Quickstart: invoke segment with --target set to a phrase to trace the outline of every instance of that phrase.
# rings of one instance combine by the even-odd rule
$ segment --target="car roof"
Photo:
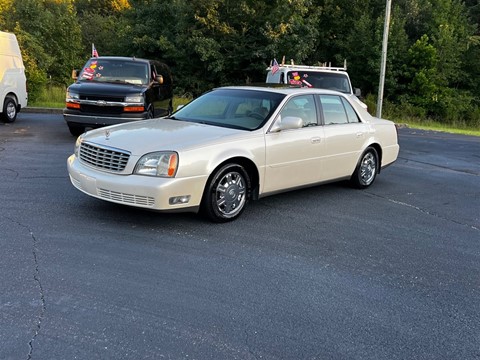
[[[220,87],[213,90],[225,89],[238,90],[244,90],[257,91],[270,92],[277,93],[285,95],[300,94],[307,92],[310,94],[314,93],[315,94],[338,95],[344,95],[346,94],[337,91],[319,88],[312,88],[295,86],[272,84],[268,84],[268,83],[261,86],[257,85],[253,86],[249,85],[239,86],[228,86]]]

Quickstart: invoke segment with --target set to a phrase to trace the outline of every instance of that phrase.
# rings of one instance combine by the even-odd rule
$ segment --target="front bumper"
[[[135,113],[125,113],[120,115],[112,116],[108,116],[97,114],[84,114],[78,111],[74,111],[65,109],[63,113],[64,119],[68,124],[74,125],[78,125],[96,127],[103,126],[112,125],[134,121],[139,120],[143,120],[149,117],[147,112]]]
[[[67,161],[67,166],[71,182],[78,189],[86,194],[96,198],[115,203],[153,210],[172,212],[178,211],[187,212],[198,212],[207,178],[207,176],[201,176],[185,178],[164,178],[144,176],[131,174],[123,175],[100,171],[84,165],[72,154]],[[190,196],[190,200],[186,203],[175,204],[171,204],[170,199],[184,196]]]

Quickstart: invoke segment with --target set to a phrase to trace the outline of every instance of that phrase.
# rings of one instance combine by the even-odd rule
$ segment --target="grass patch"
[[[29,101],[28,104],[29,107],[57,108],[63,108],[65,105],[66,87],[57,85],[52,85],[46,87],[42,89],[37,97],[33,101]]]
[[[467,135],[476,136],[480,136],[480,129],[470,128],[461,125],[459,126],[445,124],[437,122],[431,120],[427,121],[411,120],[407,120],[402,122],[403,121],[397,122],[400,124],[404,124],[410,128],[414,128],[417,129],[434,131],[451,133]]]
[[[35,100],[28,102],[28,107],[53,108],[65,108],[66,87],[57,85],[51,85],[53,86],[48,86],[43,89],[42,90]],[[173,109],[176,110],[179,105],[184,105],[192,99],[185,97],[174,97],[173,102]]]
[[[176,111],[178,106],[187,104],[187,103],[191,101],[192,99],[184,97],[178,97],[174,96],[173,103],[173,111]]]

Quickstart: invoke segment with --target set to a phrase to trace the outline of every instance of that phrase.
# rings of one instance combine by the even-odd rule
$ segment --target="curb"
[[[21,109],[21,112],[28,113],[38,113],[57,114],[63,114],[63,108],[51,108],[31,107],[27,107],[29,106],[26,107]]]

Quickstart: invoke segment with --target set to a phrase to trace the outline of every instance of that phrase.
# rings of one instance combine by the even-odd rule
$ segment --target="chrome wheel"
[[[216,171],[212,176],[206,187],[202,201],[202,210],[206,216],[215,222],[226,222],[236,219],[244,210],[248,201],[249,190],[251,186],[250,182],[250,178],[243,166],[236,164],[226,164]]]
[[[218,211],[226,217],[233,217],[241,211],[246,201],[246,187],[244,178],[237,172],[227,172],[220,180],[215,190],[216,206],[217,204]]]
[[[371,152],[367,152],[364,156],[361,162],[360,167],[360,180],[362,184],[366,186],[370,185],[373,181],[376,175],[377,163],[376,156]]]
[[[368,147],[363,154],[350,180],[353,186],[357,188],[365,188],[371,185],[374,181],[376,177],[378,171],[379,165],[379,158],[376,149],[373,147]]]

